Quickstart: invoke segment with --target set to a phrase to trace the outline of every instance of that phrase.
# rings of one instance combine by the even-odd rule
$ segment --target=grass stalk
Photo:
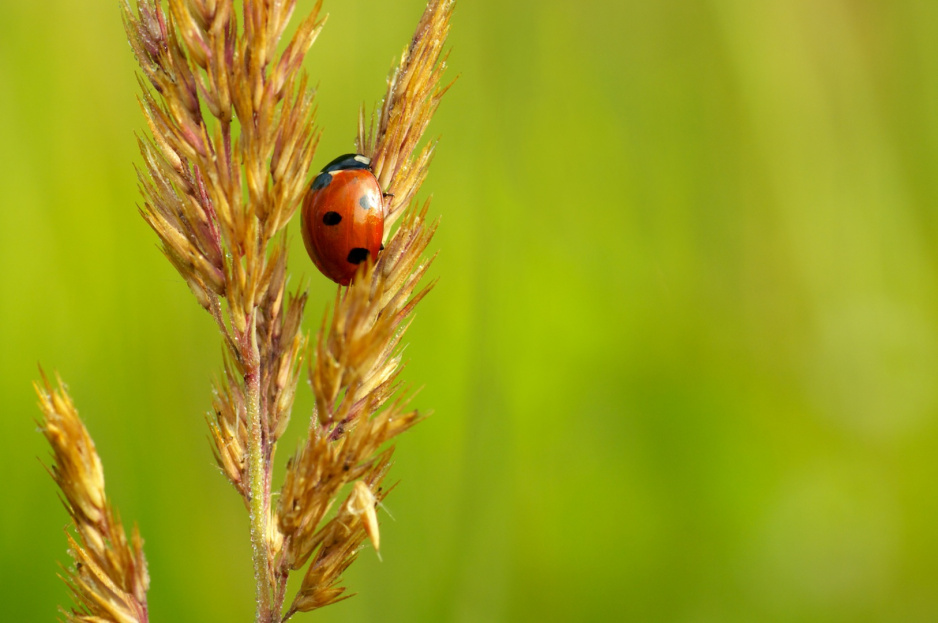
[[[267,537],[269,528],[270,504],[268,481],[268,472],[265,459],[266,453],[263,440],[260,400],[259,371],[255,368],[249,371],[245,379],[247,406],[247,415],[251,428],[247,450],[248,472],[248,488],[250,527],[253,566],[256,586],[256,623],[271,623],[271,597],[273,589],[269,569],[269,562],[271,555]]]
[[[139,211],[161,241],[162,251],[219,328],[225,359],[208,420],[215,458],[247,508],[256,592],[256,623],[276,623],[348,598],[340,578],[368,541],[376,549],[380,548],[377,508],[390,490],[382,486],[395,448],[388,442],[422,419],[400,385],[401,343],[415,307],[433,286],[420,285],[432,261],[424,256],[438,223],[427,221],[427,205],[415,200],[432,158],[434,144],[415,150],[447,87],[441,84],[453,0],[430,0],[388,83],[388,92],[369,124],[361,113],[356,148],[369,159],[391,202],[386,211],[385,248],[375,261],[364,262],[348,288],[340,288],[311,349],[301,326],[308,295],[302,289],[289,293],[285,229],[307,190],[319,133],[313,124],[313,91],[308,88],[302,61],[324,25],[319,1],[299,24],[286,46],[279,45],[297,4],[292,0],[203,0],[122,0],[124,26],[142,73],[140,103],[150,134],[138,140],[144,164],[137,175],[145,203]],[[46,380],[36,388],[44,415],[43,430],[54,450],[53,476],[62,490],[79,539],[70,538],[77,569],[66,577],[79,606],[65,617],[68,622],[148,623],[146,592],[149,583],[140,537],[134,529],[129,543],[103,492],[103,472],[92,442],[63,387],[55,391]],[[272,507],[272,470],[277,441],[288,425],[305,358],[315,401],[307,438],[289,461],[276,508]],[[294,572],[303,575],[298,592],[287,603],[287,582]]]

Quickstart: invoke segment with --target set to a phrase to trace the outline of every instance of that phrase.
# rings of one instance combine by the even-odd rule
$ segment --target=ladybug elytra
[[[370,168],[370,159],[360,154],[346,154],[335,159],[324,167],[314,179],[302,205],[301,216],[301,228],[306,249],[317,268],[328,278],[342,285],[348,285],[360,264],[369,258],[375,258],[380,250],[384,231],[384,195],[376,178]]]

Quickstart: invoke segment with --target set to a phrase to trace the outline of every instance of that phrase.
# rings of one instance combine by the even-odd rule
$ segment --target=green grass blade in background
[[[395,472],[402,482],[385,503],[397,521],[382,520],[382,563],[366,550],[347,578],[357,597],[313,617],[322,621],[930,621],[938,618],[938,511],[934,502],[938,439],[938,6],[922,2],[864,3],[847,0],[638,2],[477,2],[461,2],[453,21],[451,67],[461,75],[430,127],[443,137],[427,186],[442,217],[434,275],[442,278],[410,330],[406,378],[426,385],[416,404],[436,414],[399,443]],[[202,418],[219,357],[213,327],[163,260],[136,210],[134,69],[115,6],[84,1],[43,5],[10,2],[0,6],[0,265],[0,395],[4,399],[0,460],[8,491],[0,518],[0,595],[4,620],[48,621],[65,594],[54,563],[65,560],[64,513],[36,456],[46,460],[30,387],[37,361],[62,372],[103,457],[110,493],[127,523],[139,522],[151,568],[153,621],[239,620],[251,611],[251,570],[243,512],[212,463]],[[309,60],[325,132],[314,166],[351,147],[359,103],[380,97],[389,61],[409,34],[422,2],[326,2],[330,19]],[[291,266],[313,280],[307,327],[315,327],[334,291],[309,264],[293,227]],[[294,418],[308,415],[312,401],[302,387]]]

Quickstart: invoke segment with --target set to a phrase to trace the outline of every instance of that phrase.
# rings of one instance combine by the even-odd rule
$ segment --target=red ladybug
[[[341,285],[348,285],[360,264],[368,258],[375,258],[381,249],[384,226],[383,192],[370,167],[370,159],[360,154],[347,154],[337,158],[325,166],[313,182],[304,200],[301,213],[301,227],[306,248],[315,265],[325,276]]]

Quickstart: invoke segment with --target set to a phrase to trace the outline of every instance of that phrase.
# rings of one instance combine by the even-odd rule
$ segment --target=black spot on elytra
[[[325,213],[322,219],[323,223],[328,226],[334,226],[342,221],[342,216],[338,213],[334,211],[330,211]]]
[[[352,249],[349,253],[347,257],[347,262],[354,264],[359,264],[364,261],[368,257],[369,253],[368,249],[358,247]]]
[[[332,175],[326,172],[324,172],[317,175],[312,184],[312,190],[316,191],[320,190],[324,188],[330,184],[332,180]]]
[[[365,210],[371,209],[370,197],[367,194],[362,196],[359,200],[359,205]]]

